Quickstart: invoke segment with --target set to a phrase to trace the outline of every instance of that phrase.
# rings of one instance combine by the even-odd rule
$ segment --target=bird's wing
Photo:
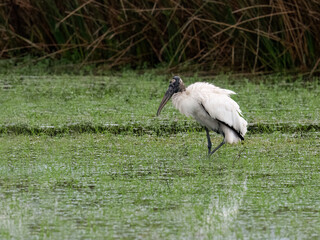
[[[219,121],[230,127],[243,136],[244,136],[247,130],[247,124],[246,120],[242,118],[241,111],[239,105],[228,95],[235,94],[233,91],[217,87],[211,84],[202,82],[198,82],[191,85],[187,88],[187,92],[191,95],[194,100],[198,102],[210,116],[210,117]]]
[[[202,93],[202,94],[200,103],[205,110],[212,118],[217,120],[232,128],[243,136],[245,135],[247,122],[242,118],[241,111],[238,104],[226,94],[222,94],[211,92],[206,91]]]

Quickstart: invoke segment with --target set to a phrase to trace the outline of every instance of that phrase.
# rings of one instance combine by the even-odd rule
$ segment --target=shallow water
[[[316,239],[320,238],[320,182],[319,87],[318,82],[287,82],[282,79],[273,79],[272,84],[265,82],[235,81],[225,76],[218,76],[208,81],[237,92],[234,98],[239,104],[250,125],[244,144],[224,146],[209,159],[206,155],[207,150],[205,132],[195,123],[176,112],[169,103],[159,118],[155,116],[157,107],[168,84],[166,76],[128,73],[121,76],[36,76],[1,75],[0,81],[0,239]],[[222,137],[212,134],[213,145],[220,143]],[[200,80],[195,77],[184,80],[187,84]]]
[[[320,195],[319,132],[309,133],[299,137],[280,133],[256,135],[249,135],[244,145],[227,145],[222,148],[210,159],[206,157],[206,141],[204,132],[191,132],[163,137],[148,135],[141,136],[102,134],[86,134],[51,137],[45,136],[18,136],[6,135],[1,137],[0,196],[0,239],[23,239],[27,236],[31,239],[60,239],[83,238],[98,239],[102,238],[137,239],[235,239],[293,239],[317,239],[320,235]],[[214,144],[221,140],[215,136]]]

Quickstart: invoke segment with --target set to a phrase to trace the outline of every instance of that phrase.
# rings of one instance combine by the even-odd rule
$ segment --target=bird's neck
[[[178,92],[182,92],[186,91],[186,88],[183,82],[180,82],[179,87],[179,88]]]

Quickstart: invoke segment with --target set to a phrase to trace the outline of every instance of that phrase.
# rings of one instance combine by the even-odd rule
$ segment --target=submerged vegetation
[[[211,158],[207,157],[205,132],[192,120],[180,115],[169,103],[159,118],[155,116],[158,105],[168,84],[168,77],[150,72],[141,75],[128,71],[118,75],[96,76],[43,75],[31,76],[9,73],[0,76],[0,238],[5,239],[71,239],[245,239],[320,238],[320,187],[319,80],[307,81],[280,76],[271,76],[251,80],[222,75],[213,78],[201,79],[196,76],[182,79],[188,84],[197,81],[207,81],[221,87],[231,89],[239,94],[233,96],[240,105],[244,115],[250,124],[248,133],[243,144],[225,146]],[[219,135],[213,135],[213,145],[221,141]]]
[[[169,76],[155,74],[150,71],[140,75],[128,70],[121,75],[95,76],[54,76],[50,75],[34,76],[24,76],[12,74],[0,75],[0,112],[0,133],[33,134],[43,134],[54,135],[66,133],[97,133],[110,132],[114,133],[155,134],[159,135],[190,131],[202,131],[202,129],[196,122],[181,115],[175,111],[171,105],[167,105],[164,116],[156,117],[156,111],[168,83]],[[239,79],[228,76],[222,75],[212,79],[206,80],[224,88],[231,89],[239,94],[233,96],[242,108],[245,117],[249,123],[249,130],[252,134],[257,133],[269,133],[274,131],[289,132],[299,132],[318,131],[320,118],[318,109],[320,104],[319,95],[318,78],[306,83],[301,79],[293,79],[289,77],[271,76],[254,80]],[[197,76],[184,78],[187,85],[200,80]]]
[[[290,238],[304,239],[320,238],[320,195],[319,132],[299,134],[284,134],[276,132],[270,134],[248,135],[244,145],[227,145],[210,159],[206,155],[206,145],[205,133],[185,132],[170,136],[95,134],[79,134],[51,137],[46,136],[4,135],[0,136],[0,198],[0,239],[48,239],[236,239],[277,239]],[[214,138],[215,144],[221,140]]]
[[[65,59],[69,62],[76,62],[80,65],[105,63],[104,67],[110,68],[128,65],[135,66],[154,66],[158,64],[166,64],[172,67],[192,66],[201,69],[218,71],[229,69],[236,71],[257,73],[282,70],[297,71],[308,71],[312,74],[319,71],[320,48],[319,21],[320,5],[318,1],[275,0],[271,1],[261,1],[253,6],[252,1],[237,0],[227,1],[176,1],[172,0],[160,1],[130,1],[126,0],[116,1],[79,0],[65,1],[39,1],[35,0],[21,1],[12,1],[6,0],[1,3],[0,14],[0,58],[21,57],[27,55],[37,56],[39,60],[51,58],[58,59]]]

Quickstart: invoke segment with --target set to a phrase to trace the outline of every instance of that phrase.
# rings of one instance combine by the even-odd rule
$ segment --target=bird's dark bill
[[[171,91],[168,90],[164,96],[161,102],[157,112],[157,116],[158,116],[165,105],[170,99],[172,95]]]

